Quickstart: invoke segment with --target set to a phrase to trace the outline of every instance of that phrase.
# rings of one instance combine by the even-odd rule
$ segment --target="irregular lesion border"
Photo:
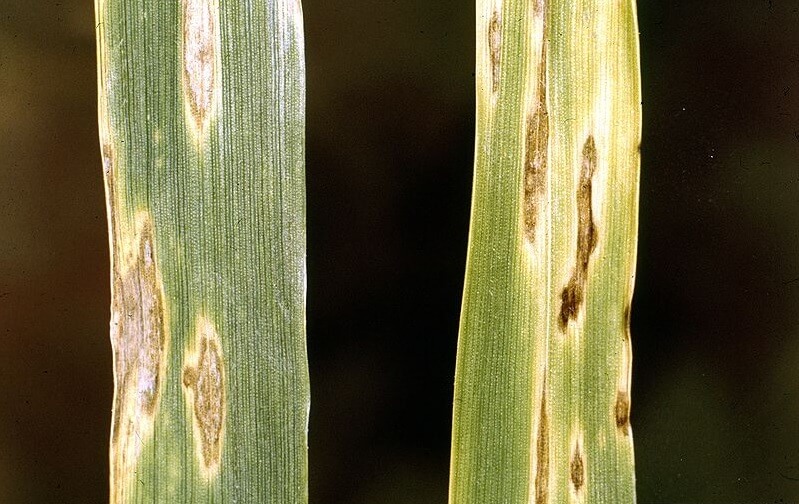
[[[224,356],[220,337],[214,325],[206,315],[198,315],[196,324],[194,348],[186,352],[185,362],[183,367],[182,380],[184,394],[191,419],[195,452],[204,481],[213,481],[219,472],[224,444],[227,414],[227,381]]]

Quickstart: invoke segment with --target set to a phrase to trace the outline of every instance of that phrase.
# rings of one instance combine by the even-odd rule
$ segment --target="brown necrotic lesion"
[[[489,22],[488,33],[488,43],[491,68],[492,92],[497,92],[500,80],[500,73],[499,68],[501,56],[501,45],[502,39],[500,14],[494,10]]]
[[[574,320],[584,302],[587,276],[590,257],[596,246],[597,236],[592,210],[592,181],[597,165],[597,151],[593,135],[589,135],[583,147],[580,175],[576,196],[578,223],[576,258],[573,274],[561,294],[561,308],[559,320],[561,330],[565,330],[570,320]]]
[[[217,88],[217,40],[218,36],[217,7],[214,0],[183,0],[183,30],[182,37],[184,98],[187,102],[194,130],[202,133],[213,110]]]
[[[537,432],[536,443],[536,469],[534,485],[535,499],[535,504],[545,504],[548,502],[549,490],[549,463],[550,459],[549,454],[550,447],[549,438],[549,423],[547,407],[546,380],[545,380],[541,399],[540,414]]]
[[[121,500],[126,481],[151,433],[161,394],[167,347],[167,334],[164,297],[157,264],[152,223],[146,214],[142,213],[136,220],[136,227],[132,242],[124,242],[124,233],[114,240],[115,255],[113,273],[111,339],[113,349],[115,389],[111,440],[112,500]]]
[[[582,450],[579,442],[575,447],[570,463],[570,481],[575,492],[579,494],[585,483],[585,465]]]
[[[546,46],[544,45],[538,65],[537,90],[534,110],[527,116],[525,132],[524,193],[524,214],[525,234],[529,243],[535,242],[536,227],[543,208],[542,204],[546,187],[546,174],[548,159],[549,121],[546,99]]]
[[[183,370],[183,384],[192,413],[194,429],[195,446],[206,478],[213,477],[218,471],[221,456],[226,412],[226,398],[224,361],[219,337],[212,323],[206,317],[200,317],[198,322],[195,354],[189,355]]]

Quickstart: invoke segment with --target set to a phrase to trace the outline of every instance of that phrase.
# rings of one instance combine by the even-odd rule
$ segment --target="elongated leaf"
[[[252,502],[281,504],[307,502],[307,432],[309,388],[305,346],[304,69],[302,15],[299,0],[228,2],[216,0],[96,0],[100,139],[106,187],[112,269],[111,341],[113,346],[115,387],[110,453],[110,502]]]
[[[580,503],[622,504],[635,502],[633,446],[629,421],[631,354],[629,320],[636,251],[640,126],[641,119],[638,43],[634,0],[477,0],[477,133],[472,215],[456,374],[450,496],[451,504]]]

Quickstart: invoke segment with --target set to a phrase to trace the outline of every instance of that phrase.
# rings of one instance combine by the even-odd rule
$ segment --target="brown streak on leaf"
[[[502,39],[501,24],[498,12],[494,11],[489,23],[488,37],[488,41],[490,56],[492,84],[492,92],[496,92],[499,86],[500,76],[499,70],[501,51],[501,43]]]
[[[590,256],[595,248],[597,239],[597,235],[592,212],[592,180],[597,164],[597,152],[593,136],[589,135],[583,147],[580,177],[576,198],[577,202],[578,226],[576,261],[575,268],[571,278],[561,294],[562,302],[559,322],[561,330],[565,331],[569,321],[576,317],[584,301],[585,287]]]
[[[570,480],[575,491],[579,494],[585,482],[585,470],[583,456],[581,452],[581,448],[579,444],[576,444],[574,452],[570,464]]]
[[[546,45],[543,46],[538,69],[538,92],[534,111],[528,116],[526,126],[524,189],[524,211],[525,231],[527,239],[530,243],[534,242],[536,227],[546,186],[546,174],[548,159],[548,146],[549,126],[546,99]]]
[[[629,305],[624,308],[623,325],[623,337],[625,341],[629,341],[631,332],[631,308]]]
[[[535,487],[535,504],[548,504],[549,489],[548,487],[549,477],[549,422],[547,409],[546,394],[546,380],[544,380],[539,422],[536,443],[536,464]]]

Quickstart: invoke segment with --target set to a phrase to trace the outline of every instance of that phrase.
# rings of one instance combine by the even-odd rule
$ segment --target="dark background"
[[[641,1],[639,7],[642,53],[644,122],[639,259],[633,318],[634,354],[633,415],[639,502],[799,502],[799,1],[763,0]],[[309,346],[313,399],[310,439],[311,503],[445,503],[447,486],[452,383],[469,213],[473,151],[474,5],[456,0],[305,0],[308,77],[307,165],[309,245]],[[93,4],[89,1],[0,0],[0,503],[100,503],[107,499],[107,445],[112,391],[107,240],[97,132]]]

